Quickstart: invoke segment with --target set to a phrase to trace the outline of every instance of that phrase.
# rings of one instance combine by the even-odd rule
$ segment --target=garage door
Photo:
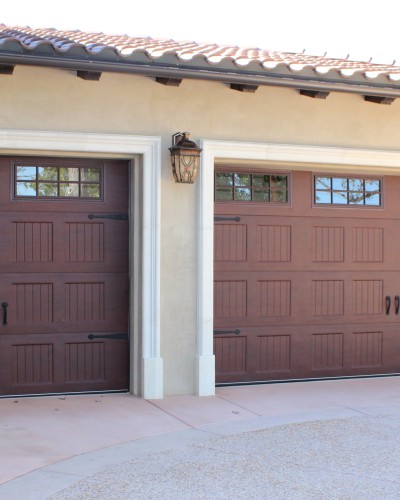
[[[254,171],[226,168],[215,173],[215,222],[214,345],[216,360],[217,383],[314,378],[400,373],[400,211],[400,178],[350,174],[342,175],[316,174],[308,172]]]
[[[126,390],[128,386],[128,167],[127,162],[90,160],[35,158],[3,158],[0,164],[0,395],[8,395],[115,390]]]

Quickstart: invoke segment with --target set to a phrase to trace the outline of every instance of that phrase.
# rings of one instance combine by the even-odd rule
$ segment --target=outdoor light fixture
[[[177,132],[172,137],[172,147],[169,148],[171,156],[171,160],[174,178],[176,183],[193,183],[196,178],[198,171],[200,156],[202,149],[197,146],[195,142],[191,141],[189,132]]]

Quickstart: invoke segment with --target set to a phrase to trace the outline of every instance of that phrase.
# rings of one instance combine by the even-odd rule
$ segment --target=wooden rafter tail
[[[8,75],[12,75],[15,67],[16,66],[12,65],[0,64],[0,74]]]
[[[314,90],[310,90],[300,89],[299,92],[301,95],[317,99],[325,99],[329,96],[330,92]]]
[[[78,77],[84,80],[91,81],[99,81],[102,73],[101,72],[91,71],[86,71],[78,70],[77,73],[77,77]]]
[[[381,104],[389,105],[393,103],[396,98],[395,97],[383,96],[377,96],[365,95],[364,98],[365,101],[374,103]]]
[[[237,91],[249,93],[255,93],[258,88],[258,85],[242,84],[238,84],[232,83],[231,85],[230,83],[230,88]]]
[[[155,79],[157,83],[164,84],[162,85],[170,86],[179,87],[182,81],[183,80],[178,78],[160,77],[156,77]]]

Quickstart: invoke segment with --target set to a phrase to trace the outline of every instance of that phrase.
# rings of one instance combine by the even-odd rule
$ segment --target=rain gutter
[[[111,72],[116,73],[141,75],[149,77],[165,77],[181,79],[211,80],[229,84],[246,84],[274,86],[314,91],[343,92],[364,95],[392,97],[396,98],[400,97],[400,85],[393,86],[380,83],[368,83],[364,84],[354,80],[343,82],[326,78],[310,77],[298,75],[293,77],[283,74],[262,74],[245,70],[235,71],[223,68],[212,68],[206,69],[197,66],[189,67],[175,66],[170,64],[133,62],[98,61],[59,57],[17,54],[7,54],[3,52],[0,56],[0,65],[24,65],[56,68],[73,71]]]

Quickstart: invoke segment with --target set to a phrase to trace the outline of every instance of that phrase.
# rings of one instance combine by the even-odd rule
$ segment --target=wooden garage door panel
[[[384,325],[359,324],[352,327],[348,325],[324,326],[309,326],[299,331],[299,327],[275,327],[257,328],[248,327],[240,328],[240,335],[215,335],[216,375],[217,383],[252,381],[331,377],[382,373],[394,373],[398,371],[398,357],[400,353],[399,347],[396,348],[396,357],[393,356],[393,346],[397,342],[398,327],[392,324]]]
[[[20,214],[6,213],[2,214],[2,244],[0,250],[0,271],[33,272],[53,271],[58,272],[61,268],[68,272],[125,272],[129,246],[128,241],[127,221],[100,219],[96,222],[88,220],[88,213],[78,214],[67,214],[38,212],[33,214]]]
[[[29,160],[32,165],[48,164],[70,168],[70,164],[84,168],[101,169],[101,199],[63,199],[13,198],[13,191],[5,191],[4,186],[12,186],[13,163],[28,161],[23,159],[0,158],[0,297],[7,306],[0,309],[0,318],[3,323],[0,327],[0,394],[24,394],[102,390],[126,390],[128,386],[128,311],[129,286],[128,269],[129,233],[127,220],[109,219],[107,215],[122,214],[126,217],[128,212],[128,166],[126,162],[104,162],[96,160],[41,159],[33,158]]]
[[[2,351],[4,360],[0,372],[2,383],[2,394],[7,395],[30,394],[60,392],[75,392],[77,385],[80,391],[109,390],[128,386],[128,352],[125,340],[115,340],[101,339],[92,341],[88,340],[86,335],[71,332],[66,334],[44,335],[39,334],[26,336],[22,335],[12,339],[8,336],[0,338],[0,347]]]
[[[292,175],[292,205],[281,207],[258,203],[215,203],[215,212],[219,217],[240,218],[239,222],[215,222],[219,256],[215,258],[214,327],[218,332],[241,330],[239,335],[216,335],[217,382],[307,378],[400,372],[400,264],[397,251],[400,240],[399,198],[393,191],[395,185],[400,189],[400,178],[386,178],[385,185],[390,185],[390,196],[386,190],[385,208],[371,209],[323,207],[312,207],[311,173],[295,171]],[[232,258],[232,234],[239,248],[246,250]]]
[[[268,217],[256,214],[253,218],[247,215],[241,217],[240,223],[230,222],[215,224],[216,256],[215,261],[220,271],[231,270],[233,262],[236,270],[251,271],[268,268],[277,269],[294,270],[299,267],[320,270],[331,268],[345,269],[349,266],[361,268],[363,264],[373,264],[380,269],[391,269],[397,265],[395,252],[391,251],[391,237],[393,230],[393,220],[374,220],[366,221],[360,218],[343,219],[322,217],[298,217],[294,219],[289,217]],[[231,235],[241,234],[237,242]],[[299,247],[303,252],[298,252]]]
[[[8,324],[2,328],[2,335],[38,333],[45,331],[55,331],[60,332],[78,329],[82,331],[103,331],[126,330],[128,310],[127,300],[129,283],[126,274],[117,273],[109,274],[89,273],[83,277],[81,273],[60,273],[56,275],[42,272],[39,277],[36,273],[21,275],[2,275],[3,297],[7,298],[7,318]]]
[[[393,314],[395,310],[394,295],[400,293],[400,289],[393,277],[393,273],[381,272],[378,280],[376,273],[346,272],[341,274],[333,271],[323,273],[307,272],[265,272],[249,273],[237,272],[225,273],[216,271],[214,289],[214,316],[216,327],[227,326],[232,327],[264,325],[317,324],[328,321],[332,324],[351,323],[358,323],[367,319],[372,322],[394,322]],[[391,312],[386,316],[386,296],[391,293]],[[344,279],[338,279],[340,275]]]

